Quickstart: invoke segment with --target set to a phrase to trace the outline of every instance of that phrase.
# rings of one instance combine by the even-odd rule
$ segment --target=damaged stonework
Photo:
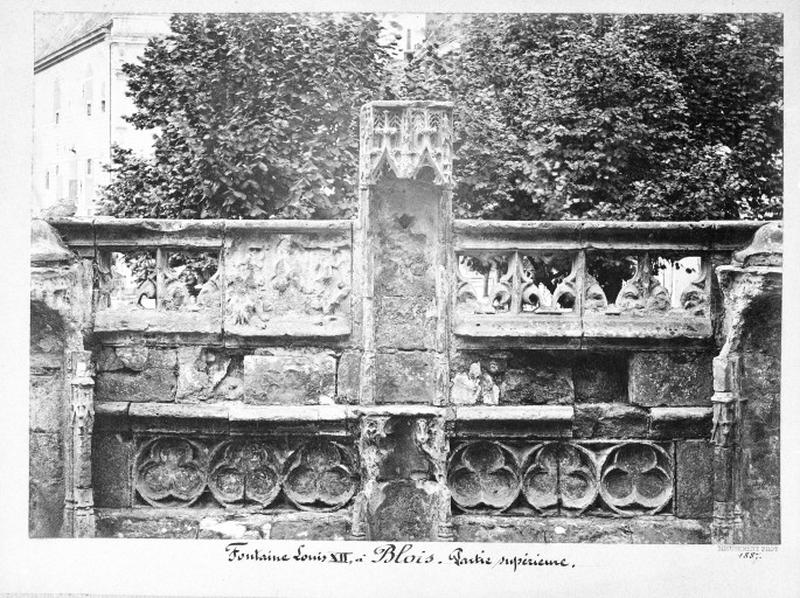
[[[450,396],[451,403],[458,405],[484,404],[489,405],[497,405],[499,401],[500,391],[489,373],[482,371],[480,362],[475,362],[470,365],[468,373],[457,373],[454,378]]]
[[[30,422],[30,491],[29,530],[32,537],[50,537],[58,535],[91,536],[92,499],[90,459],[92,402],[91,391],[92,381],[83,352],[84,338],[92,328],[92,264],[71,252],[51,226],[40,220],[33,220],[31,234],[31,408],[37,415]]]
[[[322,351],[307,351],[272,349],[267,350],[259,349],[256,355],[245,355],[244,360],[244,399],[246,403],[261,404],[330,404],[334,402],[335,392],[335,373],[336,363],[333,353]]]
[[[351,252],[349,230],[335,224],[319,224],[305,227],[287,226],[269,235],[250,223],[241,223],[226,230],[225,252],[224,326],[226,331],[237,335],[278,336],[291,334],[298,329],[311,331],[315,328],[341,334],[349,332]]]
[[[715,542],[730,543],[780,543],[779,418],[780,390],[780,315],[782,284],[782,225],[770,222],[759,229],[748,246],[734,254],[731,265],[719,267],[716,271],[724,299],[724,323],[725,343],[714,362],[713,429],[714,459],[714,524],[712,530]]]
[[[361,436],[358,447],[362,458],[362,490],[356,499],[353,514],[352,536],[357,539],[376,540],[425,540],[448,539],[452,537],[450,526],[450,495],[446,483],[446,463],[448,448],[443,419],[432,417],[413,417],[389,414],[390,410],[381,415],[365,415],[361,422]]]
[[[198,402],[217,398],[223,400],[240,400],[244,394],[243,372],[242,359],[236,356],[232,356],[221,350],[210,348],[188,347],[180,347],[178,351],[178,374],[176,396],[176,402]]]
[[[156,401],[161,402],[171,402],[175,400],[178,377],[178,357],[177,350],[147,346],[143,344],[115,347],[102,347],[96,357],[97,368],[96,391],[98,401],[113,401],[123,397],[127,400],[138,402]]]

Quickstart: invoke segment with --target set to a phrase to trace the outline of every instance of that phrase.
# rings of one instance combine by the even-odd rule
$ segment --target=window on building
[[[87,103],[86,106],[86,112],[87,116],[91,116],[92,112],[92,105],[91,103]]]
[[[106,102],[105,100],[101,100],[100,107],[101,105],[101,112],[103,112],[103,114],[106,110]]]
[[[92,172],[92,161],[91,159],[87,159],[87,174],[91,174]]]
[[[55,172],[57,176],[59,173],[59,165],[56,165]]]
[[[55,123],[58,124],[59,120],[59,114],[61,106],[61,91],[60,80],[56,79],[54,82],[53,91],[53,111],[55,118]]]
[[[46,171],[45,176],[45,189],[48,190],[50,189],[50,178],[49,171]]]

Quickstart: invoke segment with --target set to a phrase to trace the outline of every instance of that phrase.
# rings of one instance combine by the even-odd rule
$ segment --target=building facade
[[[41,15],[37,22],[37,44],[34,67],[34,107],[33,212],[38,213],[58,203],[74,204],[76,216],[88,216],[94,213],[99,189],[109,182],[109,174],[104,168],[110,161],[111,147],[116,144],[142,154],[151,152],[153,131],[137,130],[123,118],[133,111],[132,99],[126,96],[127,82],[121,66],[137,60],[150,37],[166,34],[169,30],[169,15],[113,15],[94,13],[90,15]]]

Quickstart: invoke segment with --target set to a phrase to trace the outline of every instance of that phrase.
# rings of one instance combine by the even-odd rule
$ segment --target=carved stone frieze
[[[508,444],[495,441],[482,440],[469,442],[459,447],[450,457],[447,482],[455,505],[465,512],[498,512],[530,506],[538,513],[545,515],[578,515],[589,509],[612,512],[624,516],[658,513],[669,505],[672,498],[674,469],[672,460],[666,450],[657,444],[644,441],[635,441],[613,444],[607,442],[581,443],[559,441],[530,445]]]
[[[226,252],[224,321],[226,330],[239,334],[287,334],[298,329],[298,323],[308,328],[316,326],[321,331],[323,326],[338,322],[347,323],[350,310],[350,248],[348,239],[340,235],[260,234],[250,231],[243,231],[234,235]],[[215,291],[209,287],[205,292],[212,297]]]
[[[208,490],[211,496],[223,506],[256,505],[262,508],[273,506],[282,492],[289,504],[301,510],[332,511],[343,507],[349,503],[358,489],[360,477],[355,459],[350,449],[339,443],[316,437],[289,448],[275,438],[244,438],[203,441],[172,435],[153,438],[143,442],[137,456],[134,469],[135,488],[144,501],[155,507],[191,506]]]

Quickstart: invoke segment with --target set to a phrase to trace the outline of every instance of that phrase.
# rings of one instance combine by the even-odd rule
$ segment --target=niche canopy
[[[415,179],[450,187],[452,183],[452,103],[432,101],[379,101],[368,103],[362,108],[360,118],[360,185],[365,186],[375,184],[385,174],[401,179]]]

